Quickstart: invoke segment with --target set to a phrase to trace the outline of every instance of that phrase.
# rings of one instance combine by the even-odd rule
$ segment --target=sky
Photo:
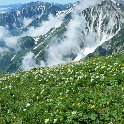
[[[0,7],[2,5],[6,5],[20,3],[27,3],[32,1],[36,1],[49,2],[62,3],[72,3],[78,1],[76,0],[0,0]]]

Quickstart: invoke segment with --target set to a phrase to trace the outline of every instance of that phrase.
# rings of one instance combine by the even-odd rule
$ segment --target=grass
[[[20,72],[7,75],[0,75],[0,85],[1,89],[0,98],[0,123],[3,124],[111,124],[124,124],[124,54],[120,54],[118,55],[112,55],[103,57],[99,57],[92,58],[78,62],[73,62],[65,65],[61,65],[49,68],[39,68],[24,72]]]

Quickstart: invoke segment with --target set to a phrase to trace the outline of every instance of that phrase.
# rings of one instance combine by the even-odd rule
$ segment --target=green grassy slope
[[[103,124],[101,123],[108,124],[124,124],[124,53],[119,55],[113,55],[102,57],[91,58],[83,61],[78,62],[74,62],[66,65],[60,65],[56,67],[48,68],[44,68],[34,69],[30,71],[24,72],[19,72],[14,74],[8,75],[0,75],[0,88],[1,86],[0,101],[1,106],[0,109],[0,123],[3,124],[64,124],[88,124],[92,123],[97,124]]]

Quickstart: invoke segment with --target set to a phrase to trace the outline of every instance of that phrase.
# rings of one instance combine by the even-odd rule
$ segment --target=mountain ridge
[[[18,40],[20,48],[16,52],[13,48],[9,48],[10,52],[11,50],[11,55],[8,51],[5,56],[1,56],[0,59],[0,65],[2,65],[2,67],[0,71],[5,72],[13,72],[19,69],[20,71],[21,67],[25,67],[21,65],[28,56],[30,60],[31,61],[35,63],[29,63],[29,65],[34,65],[34,67],[45,66],[50,66],[56,64],[65,63],[71,61],[76,61],[86,57],[91,51],[91,53],[100,46],[107,40],[109,41],[120,29],[121,27],[123,30],[123,20],[124,20],[122,15],[123,11],[123,7],[124,5],[120,3],[115,3],[111,1],[103,1],[97,5],[88,7],[83,10],[81,9],[79,10],[80,7],[83,6],[82,3],[77,3],[72,5],[72,4],[65,7],[66,9],[59,12],[57,7],[57,12],[55,12],[58,16],[49,16],[49,19],[48,19],[42,23],[46,26],[51,23],[52,27],[47,29],[45,33],[37,36],[37,31],[42,31],[42,24],[40,29],[34,22],[32,23],[36,26],[32,27],[29,22],[25,22],[30,26],[25,29],[21,29],[21,34],[25,33],[27,35],[22,35]],[[59,22],[59,26],[52,25],[53,21]],[[31,3],[27,5],[29,6],[35,3]],[[123,45],[123,40],[119,42]],[[37,1],[35,4],[37,5]],[[26,31],[30,30],[30,32]],[[33,37],[33,33],[34,31],[34,35]],[[110,51],[107,52],[110,53]],[[25,6],[28,4],[24,5]],[[42,33],[45,31],[41,32]],[[31,68],[33,67],[28,67]]]

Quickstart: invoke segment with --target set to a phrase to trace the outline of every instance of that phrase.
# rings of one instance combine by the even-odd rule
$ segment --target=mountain
[[[12,72],[17,70],[21,64],[22,57],[29,51],[35,49],[32,47],[36,47],[36,41],[33,39],[38,39],[40,38],[28,36],[21,34],[28,30],[28,28],[32,27],[35,28],[41,26],[42,22],[45,22],[49,20],[49,16],[51,15],[53,16],[66,15],[65,17],[67,20],[68,16],[68,12],[73,8],[71,4],[66,4],[64,5],[52,3],[38,2],[33,2],[31,3],[25,4],[21,6],[17,9],[13,9],[10,11],[6,13],[2,14],[0,14],[0,24],[1,32],[7,32],[6,35],[6,36],[2,36],[3,34],[1,35],[0,40],[0,63],[1,69],[0,67],[0,72]],[[4,41],[8,35],[8,39],[6,40],[12,39],[20,44],[20,50],[15,49],[7,47],[10,42],[8,41],[6,45],[5,41]],[[46,38],[47,34],[51,34],[50,32],[52,29],[48,27],[48,32],[42,36],[37,36],[41,38],[40,39],[38,42],[39,44],[41,41],[41,40]],[[33,46],[29,48],[30,47],[24,46],[25,44],[26,44],[30,46],[30,39],[32,40],[33,44]],[[14,60],[14,59],[16,55],[16,60]],[[3,28],[6,27],[7,25],[7,28]],[[14,40],[19,40],[17,41]],[[4,55],[3,53],[4,50]]]
[[[15,30],[13,31],[19,32],[21,28],[22,29],[29,25],[27,25],[25,26],[24,21],[27,21],[29,19],[31,20],[30,25],[31,26],[39,26],[39,22],[40,23],[45,20],[47,20],[49,15],[51,14],[55,16],[61,11],[66,10],[64,9],[69,9],[71,5],[66,5],[65,3],[65,5],[53,3],[49,3],[43,2],[37,1],[39,2],[33,2],[25,4],[23,4],[19,7],[17,9],[13,9],[6,13],[2,14],[0,14],[0,26],[4,26],[8,25],[8,29],[12,31]]]
[[[78,60],[93,56],[96,54],[105,55],[110,54],[114,54],[123,52],[123,31],[124,25],[123,27],[124,19],[124,6],[123,1],[117,0],[106,0],[97,2],[95,0],[89,3],[88,4],[86,0],[78,2],[72,4],[68,4],[64,5],[52,3],[53,4],[41,2],[34,2],[27,4],[22,5],[19,9],[16,9],[6,13],[0,15],[0,20],[1,30],[5,31],[8,38],[4,38],[3,33],[0,37],[0,48],[1,53],[0,58],[0,67],[1,65],[0,71],[1,73],[14,72],[18,70],[25,70],[30,69],[36,67],[47,66],[51,66],[72,61],[78,61]],[[6,27],[7,29],[2,28]],[[102,54],[100,53],[102,50]]]
[[[101,124],[101,123],[110,124],[108,123],[123,124],[124,122],[124,77],[123,79],[124,71],[124,54],[120,54],[118,55],[111,55],[104,57],[96,57],[85,60],[82,60],[78,62],[74,62],[64,65],[55,66],[50,68],[36,68],[29,71],[20,72],[12,74],[2,75],[0,73],[0,83],[1,91],[0,96],[1,110],[1,114],[0,118],[1,124],[11,123],[15,123],[22,124],[20,123],[29,124],[54,124],[52,123],[59,124],[70,124],[68,123],[75,124],[92,124],[96,123]]]

